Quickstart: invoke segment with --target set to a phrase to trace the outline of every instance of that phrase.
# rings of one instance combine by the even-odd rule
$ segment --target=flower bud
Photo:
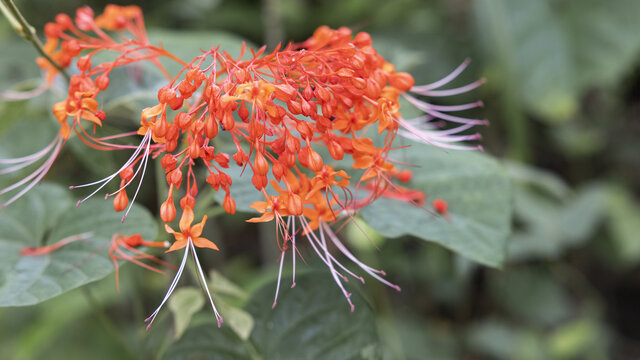
[[[223,207],[226,212],[232,215],[235,214],[236,210],[236,205],[235,200],[231,197],[229,193],[227,193],[224,198],[223,203]]]
[[[118,193],[114,199],[113,206],[115,211],[118,212],[123,211],[127,206],[129,201],[125,190],[123,189]]]

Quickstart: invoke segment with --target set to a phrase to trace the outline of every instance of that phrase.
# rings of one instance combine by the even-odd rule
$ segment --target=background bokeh
[[[480,130],[485,151],[501,159],[513,182],[513,227],[506,264],[501,270],[477,266],[437,245],[410,238],[380,240],[379,249],[360,245],[358,231],[345,233],[365,260],[378,265],[404,290],[397,294],[378,284],[367,284],[364,292],[373,305],[385,359],[640,359],[640,79],[640,2],[636,0],[451,0],[447,1],[295,0],[234,1],[181,0],[137,2],[144,10],[147,27],[232,33],[252,44],[266,44],[273,48],[279,41],[304,41],[318,25],[341,26],[370,33],[379,52],[399,69],[412,73],[418,84],[438,80],[467,58],[473,59],[460,84],[483,77],[488,81],[473,94],[486,104],[473,115],[490,119],[491,125]],[[75,359],[154,358],[169,345],[163,332],[171,332],[172,322],[169,315],[147,334],[141,320],[163,292],[164,280],[129,264],[121,270],[122,294],[116,294],[113,277],[88,285],[91,290],[78,289],[34,307],[0,309],[0,359]],[[279,253],[269,226],[247,226],[241,218],[222,217],[212,221],[216,240],[226,249],[223,255],[204,260],[249,293],[274,274]],[[4,21],[0,21],[0,83],[4,89],[38,76],[37,65],[25,67],[35,56]],[[100,10],[107,2],[25,0],[16,2],[37,29],[60,12],[72,13],[84,3]],[[86,169],[75,169],[62,158],[48,179],[66,184],[75,183],[79,172],[111,173],[100,164],[83,163]],[[3,117],[27,110],[28,105],[1,106]],[[157,207],[154,196],[142,196],[142,203],[152,209]]]

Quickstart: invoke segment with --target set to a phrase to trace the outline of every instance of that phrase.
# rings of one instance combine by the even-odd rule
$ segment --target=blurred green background
[[[398,294],[369,281],[364,292],[372,304],[384,359],[640,359],[640,0],[451,0],[447,1],[315,0],[214,1],[182,0],[140,2],[148,27],[229,32],[256,44],[305,40],[319,24],[370,32],[380,53],[402,70],[413,74],[418,84],[436,81],[469,57],[473,61],[458,84],[484,77],[488,82],[472,94],[486,105],[472,115],[489,119],[492,125],[481,129],[485,151],[502,159],[513,182],[513,226],[506,265],[500,270],[478,266],[436,245],[408,237],[383,241],[379,251],[369,246],[357,247],[362,258],[384,269],[404,290]],[[166,348],[172,323],[168,315],[148,334],[140,320],[155,304],[164,287],[163,280],[129,264],[121,270],[122,294],[116,294],[112,276],[33,307],[0,309],[0,359],[75,359],[154,358]],[[269,227],[246,226],[241,218],[222,217],[211,222],[226,252],[207,262],[248,293],[275,275],[278,255]],[[0,56],[0,84],[5,88],[38,76],[37,66],[15,65],[32,62],[33,56],[5,21],[0,21],[0,41],[5,49]],[[25,0],[16,2],[38,31],[59,12],[73,13],[78,6],[88,4],[98,12],[107,2]],[[69,179],[62,160],[52,179]],[[25,111],[26,105],[13,105],[3,113]],[[357,231],[346,234],[354,244],[360,238]],[[190,358],[172,353],[171,358]],[[147,205],[154,208],[153,196]]]

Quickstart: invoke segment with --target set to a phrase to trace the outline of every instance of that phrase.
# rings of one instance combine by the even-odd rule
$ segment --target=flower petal
[[[209,248],[218,251],[219,249],[216,244],[209,240],[205,238],[201,237],[196,237],[198,238],[192,238],[193,242],[196,247],[205,248]]]

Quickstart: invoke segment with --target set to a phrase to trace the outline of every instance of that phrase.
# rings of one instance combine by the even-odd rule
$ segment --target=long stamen
[[[182,261],[177,273],[172,282],[164,298],[158,308],[144,321],[149,323],[146,329],[148,331],[157,315],[162,307],[168,299],[174,290],[182,274],[185,267],[187,258],[189,251],[189,247],[186,247]]]
[[[419,86],[414,86],[410,91],[414,92],[419,91],[427,91],[432,89],[436,89],[443,86],[447,84],[453,80],[466,69],[470,62],[470,59],[465,59],[460,65],[449,74],[441,79],[430,84]]]
[[[0,206],[0,210],[14,202],[26,193],[38,183],[48,172],[57,157],[64,142],[64,140],[60,137],[51,155],[38,169],[28,176],[23,179],[0,191],[0,195],[12,190],[16,188],[33,179],[30,184],[29,184],[19,192]]]
[[[291,220],[291,231],[292,253],[292,270],[293,268],[292,283],[291,288],[295,287],[296,283],[295,281],[296,259],[296,236],[295,221],[295,217],[289,216],[288,219],[287,225],[289,225],[289,220]]]
[[[453,122],[466,124],[470,123],[487,125],[487,120],[481,119],[470,119],[451,115],[438,111],[432,107],[432,105],[417,99],[405,93],[403,95],[412,105],[428,114],[441,119]]]
[[[401,291],[400,287],[396,285],[391,283],[377,274],[386,275],[384,271],[380,270],[374,269],[363,263],[359,260],[344,246],[326,223],[321,222],[320,229],[326,229],[330,239],[339,250],[352,261],[356,264],[366,272],[373,277],[384,284],[398,291]]]
[[[142,163],[136,172],[136,174],[139,170],[141,166],[142,168],[142,172],[137,188],[127,210],[123,216],[121,221],[124,222],[132,207],[138,194],[142,184],[146,171],[150,150],[149,151],[150,142],[151,138],[149,137],[145,151],[143,159],[143,165]]]
[[[80,185],[70,186],[70,189],[73,189],[91,186],[101,184],[98,188],[89,195],[82,200],[78,201],[77,206],[78,206],[90,198],[98,192],[112,180],[119,175],[120,172],[135,162],[138,156],[143,149],[145,149],[145,153],[148,152],[150,142],[151,138],[151,131],[147,131],[142,140],[140,144],[131,156],[125,163],[121,168],[111,175],[100,180],[93,182],[85,184]]]
[[[453,149],[466,150],[483,149],[480,145],[473,146],[455,145],[447,144],[449,142],[473,140],[477,139],[479,135],[476,134],[463,137],[454,138],[450,140],[450,136],[445,137],[438,134],[438,132],[420,129],[415,125],[401,117],[395,120],[406,130],[400,130],[399,134],[416,141],[423,142],[427,144],[439,147]],[[468,126],[470,127],[475,124],[469,123],[461,126],[462,127]],[[447,130],[443,130],[445,136],[447,134]],[[463,131],[464,129],[458,131]]]
[[[190,237],[188,239],[188,246],[191,248],[193,257],[195,261],[198,272],[202,281],[202,283],[206,292],[218,323],[218,327],[222,327],[221,326],[223,322],[223,319],[218,312],[213,302],[212,297],[207,285],[206,279],[198,259],[195,248],[192,241]]]
[[[468,92],[477,88],[485,83],[485,79],[481,79],[471,83],[457,88],[444,90],[434,90],[422,91],[410,90],[415,93],[426,96],[435,97],[445,97],[450,96],[457,95]]]
[[[329,262],[329,267],[332,275],[334,279],[340,288],[347,300],[350,306],[352,313],[355,308],[350,298],[352,293],[347,292],[342,283],[336,275],[336,271],[331,262]],[[323,228],[321,226],[320,231],[320,239],[321,239],[324,251],[327,257],[331,256],[330,255],[328,250],[326,244]]]
[[[272,303],[272,308],[275,308],[277,304],[277,299],[278,297],[281,280],[283,266],[285,255],[286,254],[284,250],[281,253],[280,260],[278,276],[277,281],[276,290],[273,305]]]
[[[17,158],[5,159],[0,159],[0,164],[18,164],[35,159],[37,160],[40,159],[50,151],[52,147],[60,141],[58,135],[51,143],[41,150],[33,154]],[[1,173],[5,173],[6,169],[4,169]]]
[[[362,277],[357,275],[351,271],[343,265],[330,253],[326,252],[327,248],[323,245],[321,241],[314,232],[310,231],[307,235],[307,237],[310,241],[315,239],[316,244],[324,251],[329,261],[336,264],[337,266],[348,274],[364,283],[366,281]],[[344,281],[348,282],[348,278],[347,278],[338,272],[338,275],[342,277]],[[308,224],[305,219],[304,226],[308,227]],[[329,262],[324,262],[329,266],[330,266]],[[311,244],[315,247],[312,241]],[[324,257],[321,258],[324,259]]]

